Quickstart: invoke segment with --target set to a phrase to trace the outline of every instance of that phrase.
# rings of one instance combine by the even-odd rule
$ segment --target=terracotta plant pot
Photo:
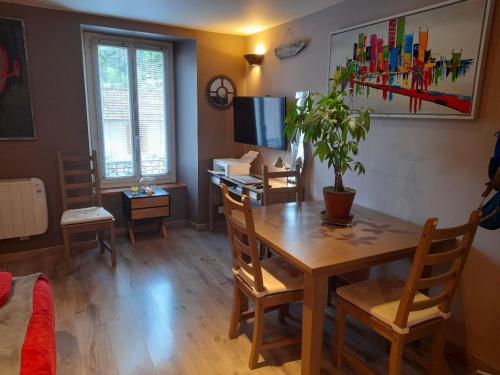
[[[353,203],[356,192],[354,189],[346,188],[344,192],[336,192],[333,186],[328,186],[323,188],[323,194],[325,203],[326,217],[329,221],[344,220],[349,218],[350,213]]]

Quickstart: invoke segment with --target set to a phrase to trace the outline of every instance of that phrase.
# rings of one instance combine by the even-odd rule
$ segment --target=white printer
[[[250,166],[253,161],[258,156],[258,152],[254,151],[250,151],[238,159],[233,158],[213,159],[213,171],[219,173],[226,175],[224,176],[248,175],[250,172]]]

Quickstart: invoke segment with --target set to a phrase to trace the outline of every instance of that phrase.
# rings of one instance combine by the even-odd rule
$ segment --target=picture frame
[[[28,58],[25,35],[25,27],[22,19],[4,17],[0,17],[0,58],[3,64],[0,64],[0,140],[32,140],[36,139],[36,135],[33,120],[33,115],[30,82]]]
[[[330,48],[328,89],[331,89],[336,78],[348,94],[345,99],[353,109],[370,108],[374,110],[373,117],[464,119],[471,120],[477,116],[487,42],[492,19],[494,0],[450,0],[444,2],[335,31],[330,34]]]

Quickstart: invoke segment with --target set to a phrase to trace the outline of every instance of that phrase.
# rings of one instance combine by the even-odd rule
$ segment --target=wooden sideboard
[[[171,198],[170,193],[165,190],[157,187],[149,197],[146,193],[142,192],[134,194],[129,190],[122,192],[122,203],[124,215],[128,222],[129,236],[132,243],[135,243],[135,222],[140,220],[158,218],[159,220],[161,231],[164,238],[167,238],[167,231],[165,226],[164,219],[170,216]]]

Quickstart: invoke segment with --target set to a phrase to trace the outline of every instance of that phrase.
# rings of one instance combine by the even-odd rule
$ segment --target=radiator
[[[48,218],[45,188],[43,182],[37,178],[28,178],[26,179],[18,179],[0,180],[0,239],[17,238],[17,237],[25,239],[30,236],[44,233],[47,229],[48,223]]]

